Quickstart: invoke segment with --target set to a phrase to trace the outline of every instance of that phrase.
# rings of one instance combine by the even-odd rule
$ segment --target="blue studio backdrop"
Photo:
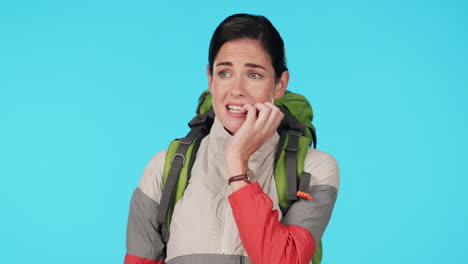
[[[462,263],[467,249],[468,199],[464,192],[468,183],[467,160],[468,22],[468,6],[466,1],[447,0],[379,1],[177,1],[55,1],[1,0],[0,6],[0,263],[122,263],[125,252],[125,233],[130,198],[147,163],[154,154],[166,148],[171,139],[185,135],[199,95],[207,86],[205,72],[209,40],[216,26],[228,15],[241,12],[266,15],[284,38],[291,79],[288,89],[305,95],[313,105],[318,136],[318,148],[334,155],[339,162],[341,173],[340,191],[332,219],[324,236],[324,264],[336,263]]]

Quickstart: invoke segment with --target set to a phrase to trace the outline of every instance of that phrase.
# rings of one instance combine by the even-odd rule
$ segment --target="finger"
[[[243,123],[246,125],[252,127],[254,126],[256,119],[257,110],[255,107],[250,104],[245,104],[243,107],[247,113],[245,122]]]
[[[255,124],[256,128],[259,129],[264,129],[267,122],[270,116],[272,109],[264,104],[261,103],[257,103],[253,106],[259,110],[259,112],[257,120]]]
[[[253,106],[250,104],[244,104],[241,108],[241,113],[242,113],[244,114],[248,112],[248,108],[249,109]]]
[[[266,102],[265,105],[271,108],[271,113],[267,123],[266,122],[266,126],[267,126],[275,130],[276,130],[284,117],[284,115],[280,109],[275,105],[269,102]]]
[[[280,108],[273,104],[268,102],[268,103],[265,104],[272,108],[271,116],[271,120],[273,120],[281,122],[281,121],[284,117],[284,115]]]
[[[256,123],[256,127],[264,140],[267,140],[271,138],[276,132],[277,128],[279,125],[279,123],[275,124],[275,116],[279,115],[277,114],[273,114],[273,111],[279,110],[277,107],[270,103],[266,103],[262,104],[255,105],[255,106],[262,109],[261,114],[262,116],[258,118],[266,118],[263,121],[263,119],[259,122],[258,120]]]

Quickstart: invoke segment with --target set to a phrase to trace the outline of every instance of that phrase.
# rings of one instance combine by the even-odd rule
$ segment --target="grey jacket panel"
[[[132,196],[127,228],[127,238],[126,242],[127,248],[127,254],[136,256],[152,260],[162,260],[162,252],[164,248],[164,243],[156,229],[157,224],[156,219],[159,205],[138,188],[137,187]]]
[[[229,255],[213,254],[193,254],[191,255],[187,255],[176,257],[171,260],[166,264],[217,264],[221,263],[226,264],[251,264],[250,260],[244,256]]]
[[[297,225],[305,228],[312,234],[314,241],[318,244],[330,219],[337,195],[337,190],[335,187],[328,185],[315,185],[308,188],[313,200],[300,199],[293,204],[283,219],[282,218],[282,223],[288,225]]]

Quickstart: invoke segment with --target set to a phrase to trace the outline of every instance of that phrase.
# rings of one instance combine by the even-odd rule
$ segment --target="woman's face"
[[[207,69],[209,89],[212,95],[212,101],[214,110],[217,117],[223,125],[231,134],[235,134],[244,122],[246,116],[245,113],[240,113],[239,109],[245,104],[252,104],[270,102],[274,99],[278,99],[284,94],[289,80],[289,74],[286,70],[277,82],[275,80],[275,72],[269,55],[257,41],[245,38],[226,42],[220,49],[213,63],[213,75],[210,74],[209,65]]]

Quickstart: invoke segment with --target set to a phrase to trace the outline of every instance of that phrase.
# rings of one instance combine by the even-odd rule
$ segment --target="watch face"
[[[249,170],[246,174],[247,174],[248,181],[251,182],[256,182],[256,180],[255,173],[253,171]]]

